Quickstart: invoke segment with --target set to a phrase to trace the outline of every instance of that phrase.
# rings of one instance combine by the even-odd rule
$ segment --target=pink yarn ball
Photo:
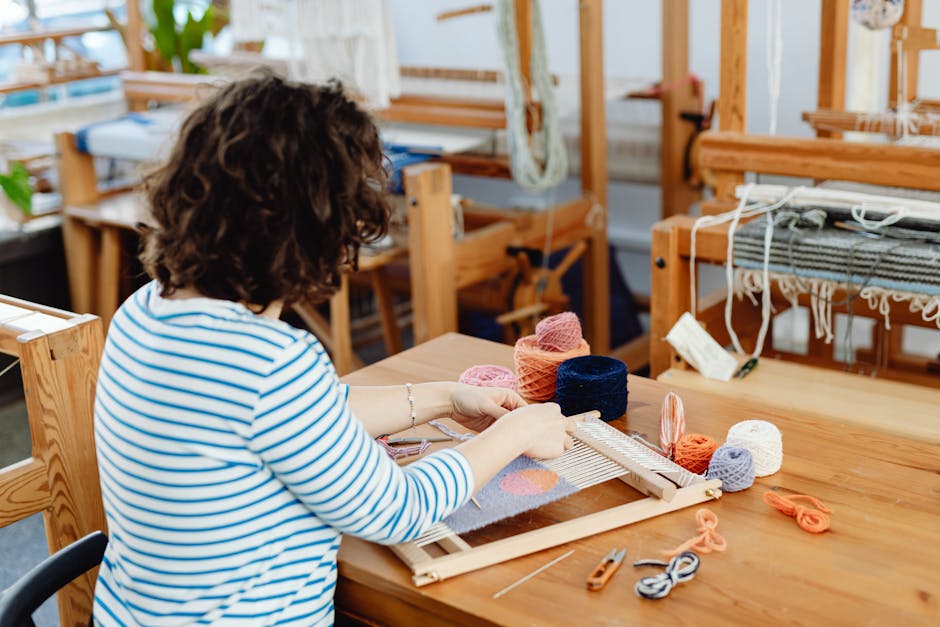
[[[571,312],[564,312],[541,320],[537,325],[535,331],[538,346],[543,350],[557,352],[563,352],[572,350],[578,347],[582,340],[582,329],[577,315]]]
[[[512,371],[505,367],[494,365],[479,365],[473,366],[462,373],[457,382],[482,387],[494,387],[510,389],[514,391],[518,391],[518,383],[516,377]]]

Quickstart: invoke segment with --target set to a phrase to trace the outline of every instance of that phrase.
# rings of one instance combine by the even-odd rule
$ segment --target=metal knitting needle
[[[573,549],[546,564],[494,594],[491,598],[497,599],[518,586],[565,559],[576,551]]]

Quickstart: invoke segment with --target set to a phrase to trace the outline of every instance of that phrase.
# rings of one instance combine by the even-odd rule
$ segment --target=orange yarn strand
[[[769,490],[763,496],[763,501],[788,516],[795,518],[798,525],[804,530],[811,533],[821,533],[827,531],[830,526],[830,519],[828,514],[832,513],[824,504],[814,497],[800,494],[788,495],[780,495]],[[794,502],[799,500],[806,500],[819,509],[813,509]]]
[[[710,510],[702,507],[695,514],[699,535],[690,539],[671,551],[663,553],[671,557],[686,551],[692,550],[700,554],[705,554],[715,551],[721,552],[726,550],[727,546],[726,540],[717,532],[718,516]]]

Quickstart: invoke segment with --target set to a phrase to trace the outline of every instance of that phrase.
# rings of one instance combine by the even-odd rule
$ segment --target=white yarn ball
[[[753,458],[756,476],[760,477],[774,474],[781,468],[783,456],[781,431],[770,422],[759,420],[749,420],[735,424],[729,429],[726,440],[726,445],[744,448],[750,452]]]

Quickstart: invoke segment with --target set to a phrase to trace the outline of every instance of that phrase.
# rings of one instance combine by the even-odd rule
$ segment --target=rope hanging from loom
[[[853,20],[871,30],[878,30],[891,27],[898,23],[904,11],[904,0],[852,0],[851,7],[851,15]]]
[[[706,508],[697,509],[695,516],[697,527],[698,535],[688,540],[671,551],[663,553],[671,557],[677,556],[689,551],[694,551],[700,554],[706,554],[714,551],[723,553],[727,548],[727,541],[717,532],[718,520],[717,514]]]
[[[541,128],[534,138],[544,145],[544,167],[540,167],[532,152],[532,138],[528,132],[526,92],[522,77],[520,65],[519,42],[517,36],[514,0],[497,0],[498,17],[497,34],[505,58],[507,87],[505,107],[511,171],[515,181],[524,188],[531,191],[539,191],[553,187],[564,179],[568,172],[567,153],[560,127],[552,80],[548,65],[546,46],[539,0],[531,0],[532,17],[531,86],[541,106]]]
[[[694,578],[700,564],[700,558],[693,552],[687,551],[671,559],[668,563],[656,560],[642,560],[634,563],[634,567],[645,566],[658,566],[665,567],[665,572],[658,575],[641,578],[635,585],[635,593],[644,598],[653,600],[665,598],[677,584],[686,582]]]
[[[567,360],[557,368],[556,399],[563,414],[570,416],[593,410],[601,411],[601,419],[608,422],[617,419],[626,412],[628,394],[627,387],[627,365],[621,360],[604,356],[588,355]]]
[[[830,526],[830,519],[828,514],[833,513],[824,504],[814,497],[807,495],[796,494],[792,495],[780,495],[769,490],[763,496],[763,501],[787,516],[794,517],[800,528],[810,533],[822,533],[828,530]],[[806,501],[814,505],[816,509],[802,505],[799,501]]]

